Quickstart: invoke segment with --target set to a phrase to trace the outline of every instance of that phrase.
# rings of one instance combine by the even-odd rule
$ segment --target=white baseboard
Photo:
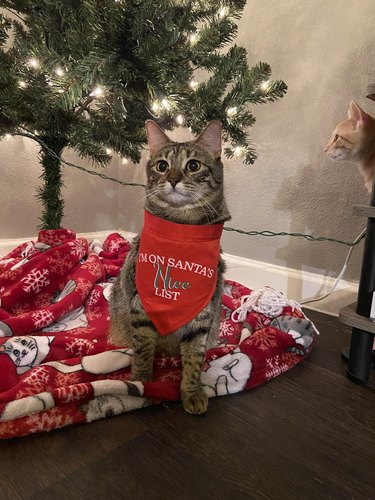
[[[260,288],[268,285],[282,292],[288,299],[292,299],[299,302],[323,295],[328,292],[334,283],[334,278],[315,273],[288,268],[224,253],[223,256],[226,262],[227,266],[226,278],[234,280],[252,289]],[[358,283],[341,280],[336,289],[329,297],[320,301],[307,304],[304,307],[331,315],[338,316],[339,310],[343,307],[351,303],[356,301],[358,289]]]
[[[287,298],[295,300],[299,302],[325,294],[333,286],[334,278],[315,273],[288,268],[224,253],[223,257],[227,265],[226,278],[234,280],[252,289],[260,288],[268,285],[284,293]],[[358,288],[358,283],[341,280],[335,291],[326,299],[308,304],[304,307],[331,315],[337,316],[340,309],[356,300]],[[104,231],[78,234],[90,241],[97,239],[102,241],[113,232],[119,232],[126,238],[130,240],[134,237],[135,233],[117,230]],[[0,259],[21,243],[37,239],[33,237],[16,239],[6,239],[0,240]]]

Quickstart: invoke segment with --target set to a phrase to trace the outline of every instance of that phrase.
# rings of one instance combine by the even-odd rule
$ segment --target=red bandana
[[[136,273],[136,286],[144,308],[146,312],[161,336],[171,334],[190,321],[210,302],[216,288],[218,267],[220,252],[220,239],[224,224],[204,225],[189,225],[170,222],[159,218],[145,211],[144,218],[144,227],[141,234]]]

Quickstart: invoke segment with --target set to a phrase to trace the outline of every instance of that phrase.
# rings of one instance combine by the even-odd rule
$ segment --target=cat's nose
[[[169,182],[174,189],[175,187],[179,181],[179,179],[175,178],[171,178],[173,179],[168,179]]]

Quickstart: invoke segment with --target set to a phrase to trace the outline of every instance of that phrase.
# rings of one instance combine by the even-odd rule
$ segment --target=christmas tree
[[[146,140],[144,126],[145,119],[154,119],[165,131],[184,125],[197,134],[211,119],[219,119],[223,125],[223,137],[227,144],[224,152],[227,157],[239,156],[246,164],[252,164],[257,156],[251,144],[248,131],[255,119],[248,105],[273,101],[283,96],[287,89],[284,81],[270,81],[271,70],[269,65],[261,62],[249,69],[246,49],[232,44],[237,32],[236,20],[242,15],[246,0],[224,0],[219,3],[215,0],[66,0],[62,1],[44,0],[0,0],[0,139],[8,134],[25,136],[39,142],[43,184],[38,193],[43,205],[42,228],[59,228],[63,215],[61,155],[65,148],[73,148],[81,157],[91,159],[96,166],[106,166],[114,153],[138,162]],[[206,76],[197,81],[197,72]]]

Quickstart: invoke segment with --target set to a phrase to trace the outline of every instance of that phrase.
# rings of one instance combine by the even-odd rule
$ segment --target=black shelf
[[[364,216],[368,218],[375,218],[375,206],[361,205],[357,205],[353,207],[353,214],[359,216]]]
[[[354,328],[357,328],[370,333],[375,334],[375,322],[369,318],[356,313],[357,303],[353,303],[340,310],[339,315],[339,320],[344,324]]]

